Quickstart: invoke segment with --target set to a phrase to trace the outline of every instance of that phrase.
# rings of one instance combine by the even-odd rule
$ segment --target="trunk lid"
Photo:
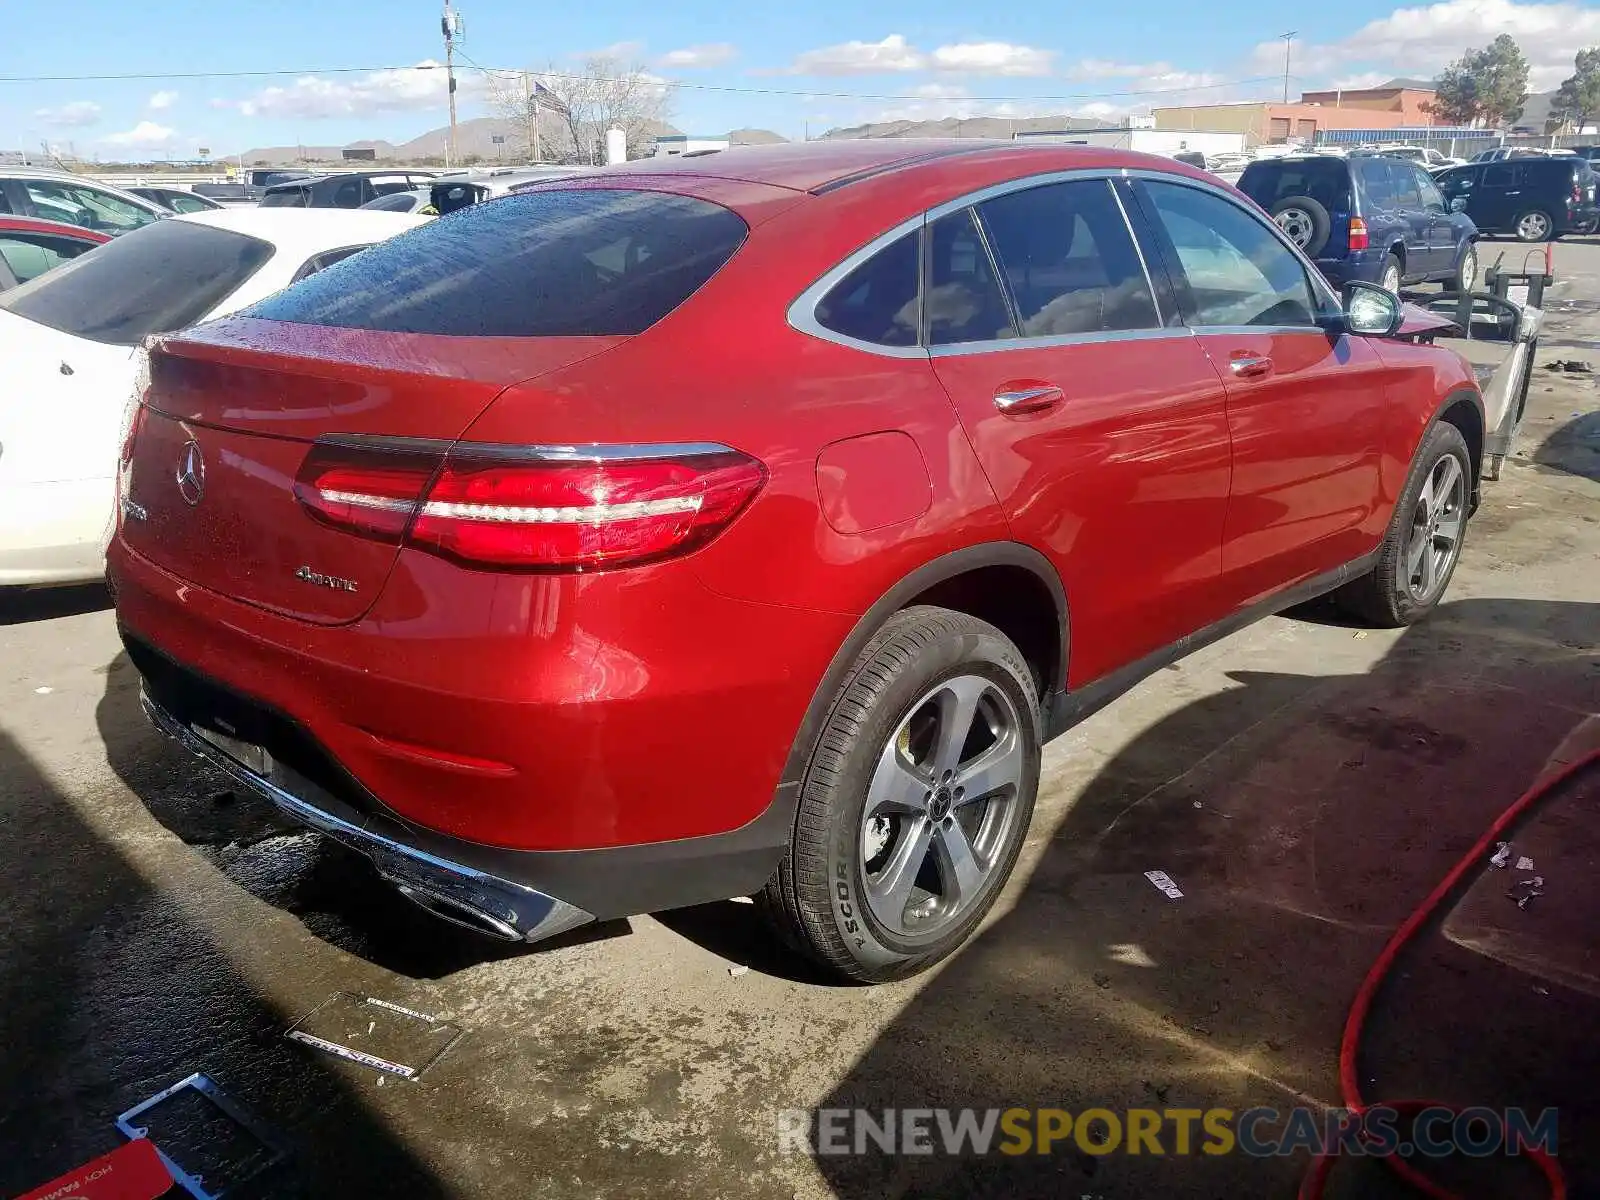
[[[456,337],[356,330],[237,317],[195,329],[152,350],[150,388],[123,484],[122,538],[131,549],[178,577],[212,591],[315,624],[354,622],[374,603],[398,555],[398,545],[353,535],[314,520],[294,494],[295,481],[316,438],[417,438],[442,453],[507,386],[602,352],[622,339],[599,337],[534,338]]]

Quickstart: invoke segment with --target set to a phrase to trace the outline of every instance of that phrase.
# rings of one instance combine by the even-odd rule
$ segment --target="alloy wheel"
[[[1309,213],[1299,208],[1290,207],[1282,210],[1275,215],[1274,221],[1297,246],[1303,249],[1308,245],[1314,235],[1314,221]]]
[[[1401,284],[1401,272],[1397,266],[1390,264],[1384,271],[1381,281],[1381,286],[1386,290],[1398,294]]]
[[[868,905],[879,924],[897,937],[915,939],[933,936],[966,914],[986,890],[1013,833],[1026,761],[1020,715],[1008,695],[990,679],[965,673],[940,682],[913,705],[883,749],[869,786],[861,822],[860,857]]]
[[[1404,553],[1404,565],[1407,587],[1413,599],[1421,603],[1428,603],[1441,591],[1459,552],[1466,513],[1466,479],[1459,460],[1452,454],[1445,454],[1432,468],[1417,501]]]
[[[1477,268],[1477,261],[1475,252],[1469,247],[1463,259],[1459,274],[1459,290],[1463,292],[1470,292],[1476,282]]]
[[[1546,215],[1540,212],[1529,212],[1520,218],[1517,225],[1517,235],[1525,241],[1542,241],[1548,237],[1550,230],[1550,220]]]

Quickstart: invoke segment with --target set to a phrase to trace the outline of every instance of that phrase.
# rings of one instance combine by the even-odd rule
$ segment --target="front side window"
[[[901,237],[854,268],[822,298],[815,308],[816,319],[823,328],[855,340],[886,346],[911,346],[917,343],[920,308],[918,301],[918,261],[919,233],[914,231]]]
[[[1486,167],[1483,177],[1483,183],[1486,188],[1506,188],[1512,186],[1513,178],[1513,168],[1509,165],[1497,164]]]
[[[1417,176],[1417,184],[1423,207],[1431,211],[1438,212],[1447,211],[1443,196],[1433,179],[1423,172],[1418,171]]]
[[[0,296],[0,308],[66,333],[108,344],[135,345],[147,334],[175,331],[200,320],[268,262],[275,251],[270,242],[180,219],[165,219],[118,238]]]
[[[1299,259],[1260,222],[1235,203],[1202,189],[1158,182],[1145,182],[1141,185],[1177,259],[1179,292],[1185,296],[1190,322],[1202,326],[1316,326],[1317,305],[1307,275]]]
[[[199,198],[193,196],[187,193],[169,193],[168,198],[169,206],[177,213],[192,213],[208,211],[216,207]]]
[[[1080,180],[1050,184],[1009,193],[982,204],[979,211],[1002,273],[1014,301],[1023,337],[1042,337],[1151,328],[1158,326],[1155,304],[1131,236],[1107,180]]]
[[[1358,161],[1362,191],[1370,207],[1376,209],[1392,208],[1396,202],[1393,174],[1387,161],[1377,157]]]
[[[935,346],[1013,338],[1017,333],[1005,296],[1000,287],[972,209],[964,209],[936,220],[928,229],[929,257],[928,288],[922,304],[928,345]]]
[[[308,188],[286,188],[281,190],[268,191],[260,203],[260,207],[309,207],[310,193]]]
[[[76,184],[39,180],[26,180],[23,185],[38,216],[112,234],[118,234],[159,220],[156,215],[125,200],[97,189]]]

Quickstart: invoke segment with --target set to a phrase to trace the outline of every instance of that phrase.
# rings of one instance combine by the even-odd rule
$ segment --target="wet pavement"
[[[1600,740],[1600,389],[1592,376],[1539,371],[1519,453],[1487,491],[1446,604],[1431,622],[1401,633],[1358,630],[1324,605],[1268,621],[1188,658],[1050,746],[1032,835],[1011,887],[973,945],[933,974],[901,984],[854,989],[826,983],[771,944],[750,905],[733,902],[595,927],[534,950],[508,950],[444,926],[404,903],[361,860],[286,824],[148,729],[102,593],[89,589],[5,598],[0,606],[0,813],[7,901],[0,932],[0,1194],[14,1195],[118,1144],[114,1116],[193,1071],[205,1071],[285,1145],[288,1163],[241,1193],[270,1196],[1260,1196],[1293,1196],[1305,1159],[1090,1154],[1073,1147],[1044,1158],[826,1157],[779,1153],[774,1112],[788,1107],[1280,1107],[1337,1102],[1337,1040],[1351,993],[1387,936],[1491,821],[1542,772]],[[1522,910],[1503,896],[1504,871],[1483,878],[1414,951],[1378,1003],[1362,1061],[1370,1094],[1561,1109],[1561,1151],[1575,1195],[1600,1194],[1600,1103],[1591,1087],[1600,990],[1593,884],[1600,857],[1600,781],[1589,776],[1550,801],[1514,837],[1546,879],[1546,894]],[[290,1024],[340,990],[451,1019],[467,1033],[422,1079],[407,1082],[285,1040]],[[1560,244],[1540,360],[1600,357],[1600,243]],[[1451,1168],[1480,1195],[1543,1195],[1525,1164]],[[1406,1195],[1380,1167],[1342,1166],[1331,1196]],[[1166,870],[1184,894],[1171,901],[1143,876]]]

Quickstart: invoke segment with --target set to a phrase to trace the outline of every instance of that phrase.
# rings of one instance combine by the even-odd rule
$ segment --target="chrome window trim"
[[[926,348],[929,358],[951,357],[955,355],[988,353],[1009,349],[1046,349],[1079,345],[1194,337],[1197,331],[1187,326],[1109,331],[966,342]]]
[[[488,457],[554,462],[605,462],[621,460],[652,460],[725,455],[737,452],[725,444],[706,442],[553,444],[513,444],[446,440],[375,434],[321,434],[314,444],[349,449],[442,455],[447,452],[459,457],[478,458]]]
[[[1203,333],[1328,333],[1325,325],[1287,326],[1235,326],[1183,325],[1029,338],[1023,337],[933,346],[923,345],[919,319],[918,345],[890,346],[864,341],[827,329],[816,319],[815,308],[827,293],[864,262],[899,239],[943,217],[1011,193],[1062,182],[1102,179],[1111,191],[1142,267],[1158,322],[1164,319],[1145,251],[1113,180],[1120,178],[1166,183],[1207,192],[1243,211],[1300,262],[1313,296],[1338,313],[1343,311],[1342,301],[1308,257],[1268,218],[1224,184],[1151,169],[1098,167],[1050,171],[1003,181],[946,201],[902,222],[857,249],[805,289],[788,307],[785,318],[792,328],[816,338],[879,356],[906,360],[993,352],[1004,349],[1045,348],[1093,343],[1194,336]],[[987,245],[987,231],[980,216],[976,223]]]
[[[1247,199],[1242,204],[1239,196],[1224,185],[1216,185],[1191,177],[1139,168],[1123,168],[1120,173],[1126,178],[1171,184],[1208,192],[1238,208],[1268,232],[1301,263],[1313,293],[1339,311],[1343,310],[1342,302],[1312,261],[1287,236],[1276,224]],[[1190,326],[1198,330],[1253,328],[1259,331],[1268,327],[1234,327]],[[1309,329],[1323,330],[1320,325],[1270,328],[1288,328],[1298,331]]]
[[[786,314],[788,324],[798,331],[828,342],[884,357],[903,359],[925,358],[928,350],[920,344],[893,346],[861,340],[826,328],[816,317],[815,308],[835,286],[866,261],[904,236],[922,229],[927,221],[927,213],[919,213],[873,239],[846,257],[807,288],[791,303]],[[919,262],[919,299],[921,290]],[[921,335],[919,314],[918,340]]]

